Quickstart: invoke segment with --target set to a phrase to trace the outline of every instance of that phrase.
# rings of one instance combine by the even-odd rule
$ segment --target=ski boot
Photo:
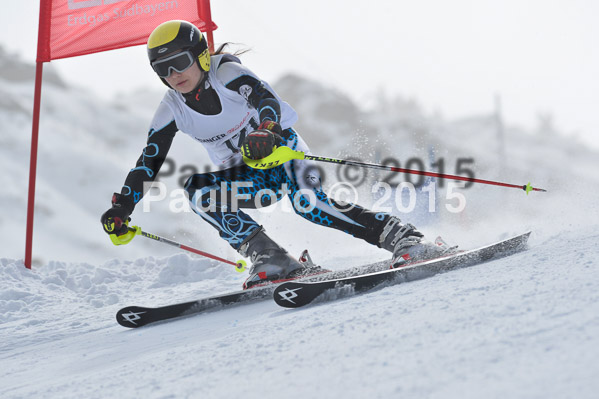
[[[243,241],[238,251],[242,256],[250,258],[252,265],[247,279],[242,288],[247,289],[257,285],[285,279],[291,279],[314,273],[318,273],[322,269],[311,262],[299,262],[291,257],[286,250],[282,248],[266,235],[261,226]],[[305,250],[302,256],[310,259]]]
[[[380,236],[380,247],[393,253],[392,268],[402,267],[411,263],[433,259],[456,252],[457,246],[451,247],[444,242],[439,236],[434,243],[424,239],[424,235],[420,232],[412,225],[408,223],[402,224],[400,219],[395,217],[390,217]]]

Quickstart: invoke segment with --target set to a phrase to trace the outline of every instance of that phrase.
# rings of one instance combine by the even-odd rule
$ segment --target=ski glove
[[[254,131],[247,135],[241,147],[242,154],[247,158],[255,160],[262,159],[272,154],[273,150],[282,145],[284,141],[281,136],[282,129],[278,123],[270,121],[265,121],[258,126],[258,130]]]
[[[128,223],[131,219],[129,210],[127,209],[121,204],[115,202],[114,199],[117,195],[116,193],[114,198],[113,196],[113,206],[109,209],[102,215],[101,220],[102,225],[105,232],[110,235],[115,234],[119,236],[126,234],[128,231]]]

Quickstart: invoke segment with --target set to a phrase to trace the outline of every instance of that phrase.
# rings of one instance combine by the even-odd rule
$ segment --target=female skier
[[[261,80],[233,55],[222,53],[224,44],[212,55],[203,34],[188,21],[168,21],[158,26],[149,36],[147,50],[151,66],[163,83],[169,87],[152,120],[146,146],[135,167],[128,174],[121,192],[113,195],[111,208],[102,215],[101,220],[104,229],[115,244],[126,244],[133,238],[128,229],[129,217],[144,194],[144,183],[153,181],[166,157],[175,134],[179,129],[204,145],[213,163],[223,170],[194,175],[187,180],[185,186],[193,211],[218,230],[221,237],[243,256],[250,258],[252,265],[244,288],[285,278],[293,278],[312,272],[309,267],[297,261],[266,234],[263,228],[239,208],[254,208],[267,205],[283,197],[282,187],[286,187],[296,213],[314,223],[343,231],[393,253],[393,257],[410,261],[436,257],[448,250],[447,246],[434,244],[423,240],[423,235],[410,224],[404,224],[397,218],[385,213],[376,213],[353,204],[335,202],[322,191],[319,178],[308,161],[294,160],[268,170],[252,169],[244,164],[242,154],[251,159],[263,159],[279,146],[287,146],[295,150],[309,152],[308,146],[292,127],[297,120],[297,113],[276,94],[269,84]],[[219,191],[226,189],[226,203],[221,203],[223,197]],[[238,209],[230,207],[233,201],[237,201]],[[236,197],[234,188],[240,188]]]

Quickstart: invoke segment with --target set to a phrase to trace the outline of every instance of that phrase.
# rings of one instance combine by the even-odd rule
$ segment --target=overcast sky
[[[501,94],[503,113],[506,122],[530,128],[536,126],[538,114],[553,114],[556,126],[570,135],[576,133],[599,149],[599,55],[597,50],[599,2],[591,0],[469,0],[397,0],[391,1],[325,0],[212,0],[212,15],[219,28],[215,33],[216,42],[230,41],[244,44],[253,51],[243,56],[243,61],[265,80],[274,81],[286,72],[294,71],[339,89],[358,101],[369,103],[382,87],[388,95],[397,94],[417,98],[427,111],[440,111],[447,119],[492,112],[495,93]],[[120,91],[128,91],[140,86],[163,88],[148,65],[144,46],[51,62],[71,84],[90,88],[100,96],[110,98]],[[39,12],[39,0],[3,0],[3,11],[0,15],[0,44],[29,61],[35,60]]]

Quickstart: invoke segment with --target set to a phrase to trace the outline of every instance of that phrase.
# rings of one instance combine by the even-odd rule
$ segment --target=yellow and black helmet
[[[171,54],[179,50],[190,51],[197,61],[200,68],[206,72],[210,70],[210,54],[207,42],[204,36],[196,26],[186,21],[176,20],[172,20],[163,23],[156,27],[150,35],[147,44],[147,50],[150,63],[161,57]]]

